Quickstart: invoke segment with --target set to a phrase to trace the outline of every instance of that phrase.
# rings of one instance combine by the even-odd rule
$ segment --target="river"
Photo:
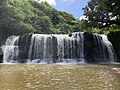
[[[43,64],[45,65],[39,64],[0,64],[0,90],[120,90],[120,73],[114,70],[114,68],[120,68],[120,65],[108,65],[90,64],[73,65],[69,65],[51,64]]]

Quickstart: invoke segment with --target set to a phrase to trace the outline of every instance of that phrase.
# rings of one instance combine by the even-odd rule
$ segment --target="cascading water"
[[[84,61],[84,56],[83,51],[84,53],[83,49],[84,51],[83,44],[83,33],[75,33],[77,34],[73,34],[72,37],[70,37],[67,35],[48,35],[36,34],[32,35],[31,39],[31,43],[30,48],[28,54],[28,62],[32,62],[47,63],[68,63],[75,62],[73,63],[82,62]],[[78,46],[78,50],[77,48]]]
[[[74,63],[79,64],[77,63],[94,62],[114,62],[115,60],[112,44],[108,41],[107,36],[103,35],[95,34],[81,32],[77,32],[70,35],[49,35],[37,34],[29,35],[31,34],[20,36],[21,37],[12,36],[7,38],[6,43],[2,48],[3,48],[4,56],[4,63],[9,62],[35,63]]]
[[[10,38],[9,36],[5,43],[6,44],[2,46],[3,54],[4,54],[3,58],[3,62],[6,63],[10,63],[17,62],[18,58],[19,51],[18,46],[18,42],[19,36],[11,36]]]
[[[112,45],[110,41],[108,40],[106,35],[102,35],[95,33],[93,35],[93,40],[95,41],[95,45],[93,45],[98,47],[93,48],[98,50],[94,50],[96,54],[94,54],[95,61],[96,59],[98,63],[99,62],[109,62],[110,63],[115,61],[115,57]]]
[[[108,39],[106,35],[101,35],[102,39],[103,39],[103,43],[106,45],[108,52],[108,53],[110,57],[109,58],[111,62],[115,62],[116,57],[115,56],[112,44],[109,40],[108,42]]]
[[[49,63],[53,61],[50,61],[54,58],[52,58],[53,54],[52,50],[53,52],[52,48],[53,50],[52,40],[52,36],[50,35],[45,35],[35,34],[33,35],[32,35],[30,48],[28,54],[28,60],[29,64],[31,62],[38,63],[36,62],[43,63],[47,63],[45,62]]]

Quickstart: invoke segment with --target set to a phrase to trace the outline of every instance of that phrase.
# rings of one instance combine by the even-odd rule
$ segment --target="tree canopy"
[[[84,13],[84,14],[88,20],[86,20],[89,25],[89,26],[94,27],[98,27],[100,28],[107,27],[114,24],[120,26],[120,0],[93,0],[89,1],[87,6],[84,8],[83,7]]]
[[[80,23],[81,22],[77,19],[73,17],[74,16],[70,14],[65,12],[56,10],[56,9],[51,6],[46,2],[43,2],[39,3],[34,0],[0,0],[0,30],[4,30],[8,32],[9,31],[13,30],[15,31],[17,30],[21,32],[22,31],[24,31],[36,33],[64,33],[62,34],[68,33],[72,33],[74,31],[79,31]]]

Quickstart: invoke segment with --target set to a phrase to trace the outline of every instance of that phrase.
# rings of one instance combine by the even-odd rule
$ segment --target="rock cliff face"
[[[28,53],[31,42],[31,38],[32,34],[27,34],[20,36],[18,44],[19,48],[19,60],[20,58],[19,63],[25,63],[26,61],[27,58],[28,60]]]
[[[93,57],[94,51],[93,50],[94,46],[93,41],[93,34],[91,33],[85,33],[84,36],[85,37],[84,40],[84,46],[87,48],[84,48],[85,57],[88,62],[95,62],[94,59],[94,55]]]
[[[85,46],[84,50],[85,60],[87,60],[87,62],[91,62],[94,63],[102,61],[100,62],[107,62],[110,58],[111,60],[114,59],[115,56],[114,56],[114,52],[111,52],[107,49],[113,48],[110,46],[110,42],[107,41],[107,37],[105,35],[101,35],[90,33],[84,33],[84,48]],[[113,56],[111,59],[110,54],[113,55]]]
[[[120,62],[120,31],[116,31],[118,32],[112,32],[108,34],[108,37],[111,42],[112,43],[117,57],[117,61]]]

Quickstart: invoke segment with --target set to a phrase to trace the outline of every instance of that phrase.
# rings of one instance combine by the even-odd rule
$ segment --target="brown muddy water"
[[[44,65],[38,64],[1,64],[0,67],[0,90],[120,90],[120,74],[115,68],[119,69],[120,71],[120,65],[96,65],[92,64],[74,65],[67,65],[49,64]]]

